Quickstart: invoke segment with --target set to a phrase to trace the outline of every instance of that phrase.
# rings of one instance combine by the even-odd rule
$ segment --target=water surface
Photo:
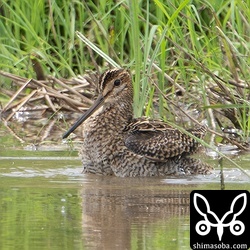
[[[221,178],[218,159],[204,156],[204,160],[215,166],[214,174],[207,176],[195,176],[159,178],[128,178],[106,177],[82,174],[82,166],[76,152],[72,150],[61,142],[37,145],[19,143],[13,136],[0,133],[1,138],[0,153],[0,249],[121,249],[189,249],[189,195],[192,190],[199,189],[221,189]],[[228,161],[223,161],[224,171],[224,181],[226,189],[245,189],[250,190],[249,166],[250,158],[249,154],[240,155],[236,154],[231,156],[242,168],[238,168]]]

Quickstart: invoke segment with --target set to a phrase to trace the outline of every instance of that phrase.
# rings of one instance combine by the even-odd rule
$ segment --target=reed
[[[0,33],[0,66],[2,70],[29,78],[36,78],[36,73],[32,65],[32,57],[36,58],[41,66],[44,74],[67,78],[78,74],[82,74],[87,70],[95,70],[99,72],[110,66],[118,66],[130,68],[134,78],[134,108],[136,116],[147,115],[153,117],[171,118],[174,109],[160,92],[161,90],[172,102],[178,102],[187,107],[193,107],[199,111],[205,111],[204,116],[209,117],[209,123],[215,130],[215,121],[219,121],[221,127],[232,126],[240,130],[241,139],[246,142],[249,137],[250,119],[250,86],[249,82],[250,76],[249,64],[250,56],[249,38],[250,30],[250,0],[241,1],[193,0],[173,0],[135,1],[131,0],[111,1],[39,1],[33,2],[29,0],[15,1],[1,0]],[[160,90],[155,88],[155,82]],[[83,40],[79,39],[81,33]]]

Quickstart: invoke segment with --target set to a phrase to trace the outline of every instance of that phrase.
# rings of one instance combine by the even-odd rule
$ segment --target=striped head
[[[132,113],[133,91],[131,77],[127,70],[122,69],[118,68],[114,68],[105,72],[100,76],[98,85],[99,95],[94,103],[75,123],[63,136],[63,138],[67,138],[72,132],[97,110],[103,106],[112,106],[116,108],[118,113],[121,108],[128,117]]]
[[[132,102],[133,93],[132,88],[132,84],[131,77],[128,71],[124,69],[118,68],[113,68],[115,69],[108,70],[101,75],[99,79],[98,90],[100,95],[102,95],[104,99],[104,103],[110,103],[114,102],[121,101],[121,97],[122,98],[130,99],[127,101]]]

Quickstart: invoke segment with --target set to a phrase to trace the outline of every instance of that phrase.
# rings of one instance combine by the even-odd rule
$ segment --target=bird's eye
[[[114,82],[114,86],[119,86],[121,82],[121,80],[120,79],[116,79]]]

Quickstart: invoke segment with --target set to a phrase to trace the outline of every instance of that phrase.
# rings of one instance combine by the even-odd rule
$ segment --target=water
[[[0,249],[111,249],[189,249],[189,193],[195,189],[221,189],[220,172],[218,168],[218,160],[204,157],[204,160],[209,162],[216,167],[214,173],[209,176],[200,176],[177,178],[172,177],[164,178],[128,178],[106,177],[82,174],[82,167],[75,151],[70,151],[66,145],[58,143],[41,145],[38,149],[35,145],[22,145],[12,136],[1,133],[0,149]],[[236,168],[232,163],[224,161],[224,181],[226,189],[245,189],[250,190],[250,158],[249,154],[241,155],[236,154],[231,156],[243,169]]]

